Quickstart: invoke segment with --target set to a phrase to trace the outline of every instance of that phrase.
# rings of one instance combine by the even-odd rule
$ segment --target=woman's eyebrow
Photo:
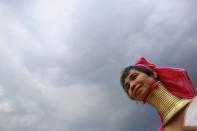
[[[129,75],[128,78],[132,78],[138,73],[133,73]]]

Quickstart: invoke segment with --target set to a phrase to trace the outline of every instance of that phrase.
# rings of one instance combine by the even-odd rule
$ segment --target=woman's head
[[[156,77],[156,73],[149,69],[145,67],[141,66],[127,66],[123,71],[121,78],[121,84],[126,92],[130,98],[134,98],[136,100],[142,101],[148,91],[149,88],[154,81],[155,81]]]

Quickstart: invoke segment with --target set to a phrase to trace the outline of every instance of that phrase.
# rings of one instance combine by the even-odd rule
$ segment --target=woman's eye
[[[132,80],[136,79],[137,78],[137,74],[133,74],[135,75],[131,75],[130,78]]]

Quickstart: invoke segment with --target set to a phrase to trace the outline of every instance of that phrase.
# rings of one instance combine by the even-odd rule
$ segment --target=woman
[[[193,86],[191,81],[187,75],[186,70],[179,68],[163,68],[157,67],[143,58],[140,58],[135,65],[127,67],[123,72],[121,78],[121,83],[124,89],[130,98],[135,100],[142,101],[151,105],[157,109],[159,113],[162,122],[162,126],[157,130],[162,131],[175,131],[179,131],[183,130],[184,124],[184,117],[186,113],[186,110],[189,104],[192,100],[196,94]]]

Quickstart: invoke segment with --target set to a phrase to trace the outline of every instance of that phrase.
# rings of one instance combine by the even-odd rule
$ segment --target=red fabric
[[[178,97],[183,98],[192,98],[196,95],[193,84],[192,83],[190,79],[187,74],[186,70],[182,68],[177,68],[161,67],[157,67],[153,64],[149,62],[144,58],[142,57],[137,61],[135,65],[144,65],[144,67],[147,67],[151,69],[157,73],[157,75],[162,82],[166,85],[167,90],[168,90],[173,94]]]
[[[160,126],[160,129],[159,127],[157,131],[165,131],[163,126]]]
[[[138,66],[143,66],[148,68],[156,72],[159,79],[165,86],[166,84],[166,89],[176,96],[180,98],[184,98],[189,99],[194,98],[192,97],[196,96],[196,93],[193,85],[192,82],[188,76],[186,70],[182,68],[176,68],[162,67],[158,67],[155,65],[149,62],[144,58],[142,57],[137,61],[135,65]],[[160,131],[164,131],[164,129],[162,126],[157,130]],[[160,114],[161,120],[162,122],[163,120],[163,118]]]
[[[159,83],[156,81],[155,80],[149,88],[143,100],[144,103],[146,103],[148,97],[153,90],[157,88]]]

